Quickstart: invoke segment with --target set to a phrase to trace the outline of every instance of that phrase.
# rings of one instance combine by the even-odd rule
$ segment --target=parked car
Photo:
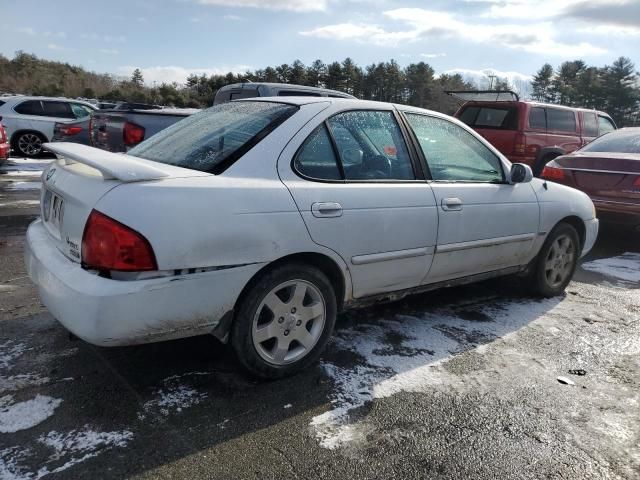
[[[90,139],[89,132],[90,130],[91,116],[79,120],[68,122],[56,122],[54,125],[54,133],[51,141],[56,142],[67,142],[78,143],[86,145],[90,145]]]
[[[129,108],[125,106],[117,106],[113,109],[94,112],[89,123],[89,136],[91,144],[95,147],[112,152],[124,152],[160,131],[198,111],[198,109],[154,108]]]
[[[596,206],[598,217],[604,221],[640,228],[640,127],[624,128],[600,137],[574,153],[558,157],[546,165],[542,173],[543,178],[579,189],[588,194]]]
[[[616,129],[616,125],[609,115],[600,111],[527,101],[521,101],[516,93],[505,91],[472,91],[470,92],[446,92],[460,99],[469,100],[460,107],[455,116],[478,132],[513,162],[526,164],[532,167],[535,175],[539,175],[544,165],[555,157],[569,153],[586,144],[598,136]]]
[[[90,136],[91,144],[95,147],[113,152],[124,152],[153,135],[199,110],[195,109],[185,109],[163,108],[157,105],[130,103],[120,103],[110,110],[101,111],[93,115],[90,130]],[[332,90],[290,84],[268,83],[239,83],[225,86],[217,91],[214,101],[214,105],[236,99],[266,96],[310,96],[315,97],[356,98],[348,94]]]
[[[43,171],[42,216],[28,227],[25,250],[27,270],[51,314],[78,337],[100,346],[129,345],[209,333],[232,345],[243,365],[255,375],[273,378],[295,373],[317,359],[331,334],[338,310],[438,288],[508,274],[523,274],[532,290],[547,297],[562,293],[572,276],[578,259],[592,248],[599,228],[592,201],[583,192],[534,178],[528,165],[512,164],[477,133],[452,117],[413,107],[349,99],[301,97],[269,97],[223,103],[185,119],[121,155],[77,144],[55,143],[45,146],[60,157]]]
[[[0,163],[2,163],[8,159],[10,151],[10,146],[8,142],[8,137],[5,129],[1,122],[0,124]],[[1,121],[1,116],[0,119]]]
[[[260,82],[244,82],[224,86],[217,91],[215,96],[213,105],[215,105],[238,99],[259,97],[292,96],[307,96],[356,99],[355,97],[349,94],[335,90],[292,84]]]
[[[96,108],[89,103],[61,98],[14,96],[0,99],[0,115],[6,128],[12,149],[19,155],[30,157],[37,157],[42,152],[42,144],[51,140],[53,136],[55,123],[83,118],[87,118]]]

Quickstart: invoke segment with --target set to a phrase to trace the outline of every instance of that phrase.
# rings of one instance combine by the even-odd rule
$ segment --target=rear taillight
[[[60,130],[61,133],[66,136],[73,136],[83,131],[82,127],[76,126],[72,127],[61,127]]]
[[[545,166],[542,172],[541,177],[548,180],[555,181],[562,180],[566,177],[563,169],[558,168],[550,166]]]
[[[157,270],[157,265],[153,249],[145,237],[128,227],[93,209],[88,219],[84,230],[82,242],[82,258],[83,266],[88,269],[124,271],[144,271]]]
[[[517,134],[515,138],[514,151],[515,154],[524,154],[526,149],[526,139],[525,135],[521,134]]]
[[[123,132],[123,141],[126,146],[132,146],[138,144],[144,140],[145,132],[144,128],[134,123],[129,122],[125,122]]]
[[[640,176],[638,176],[635,180],[633,184],[634,187],[636,187],[640,188]]]

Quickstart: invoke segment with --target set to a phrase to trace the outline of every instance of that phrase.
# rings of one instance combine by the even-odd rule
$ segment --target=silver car
[[[54,132],[54,126],[56,122],[68,122],[88,117],[97,108],[90,103],[62,98],[18,96],[0,98],[0,116],[6,128],[12,149],[16,154],[27,157],[37,157],[42,151],[42,144],[52,140]]]

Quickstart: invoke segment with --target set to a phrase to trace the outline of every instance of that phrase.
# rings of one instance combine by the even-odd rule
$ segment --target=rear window
[[[596,139],[581,149],[582,152],[602,152],[625,153],[629,153],[640,154],[640,128],[635,128],[627,131],[621,130],[607,134]]]
[[[570,110],[564,110],[553,108],[547,108],[547,129],[549,130],[569,132],[576,132],[576,124],[575,113]]]
[[[26,115],[36,115],[40,116],[44,115],[44,114],[41,102],[38,100],[29,100],[21,103],[13,109],[18,113]]]
[[[130,150],[127,154],[153,161],[211,173],[220,173],[248,151],[279,125],[297,111],[297,107],[279,103],[250,101],[226,103],[218,105],[193,115],[167,128]]]
[[[459,117],[461,121],[474,128],[484,128],[510,130],[518,130],[517,107],[490,107],[470,106],[463,109]]]

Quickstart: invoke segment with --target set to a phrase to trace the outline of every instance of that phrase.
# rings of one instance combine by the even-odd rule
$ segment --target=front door
[[[539,208],[536,196],[530,184],[511,184],[506,181],[507,173],[501,160],[477,138],[459,125],[443,118],[407,112],[406,117],[424,154],[431,176],[430,184],[435,196],[438,211],[439,225],[436,251],[431,269],[423,282],[430,283],[486,272],[523,264],[528,257],[538,232],[539,218]]]
[[[387,110],[354,110],[341,112],[334,110],[327,120],[319,119],[301,131],[281,156],[278,165],[280,175],[295,200],[313,241],[337,252],[349,267],[353,284],[354,297],[358,298],[374,294],[404,289],[419,285],[429,269],[434,251],[437,232],[437,209],[431,188],[417,175],[394,111],[390,105]]]

